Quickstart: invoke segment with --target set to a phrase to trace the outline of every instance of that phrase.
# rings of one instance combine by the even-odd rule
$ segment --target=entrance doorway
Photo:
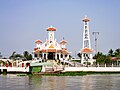
[[[48,59],[52,59],[51,60],[55,59],[55,53],[53,52],[49,52],[48,55]]]

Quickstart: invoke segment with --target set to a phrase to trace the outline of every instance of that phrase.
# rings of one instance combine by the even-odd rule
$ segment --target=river
[[[6,75],[0,75],[0,90],[120,90],[120,74],[97,74],[81,76],[38,76],[40,75],[32,76],[18,76],[14,74],[10,74]]]

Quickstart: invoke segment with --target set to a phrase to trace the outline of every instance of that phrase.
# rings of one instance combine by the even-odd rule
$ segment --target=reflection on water
[[[36,76],[38,75],[34,76],[24,76],[22,77],[14,75],[9,75],[3,76],[5,75],[0,75],[0,90],[119,90],[120,88],[120,74],[108,74],[102,75],[98,74],[100,75],[94,75],[78,76]]]

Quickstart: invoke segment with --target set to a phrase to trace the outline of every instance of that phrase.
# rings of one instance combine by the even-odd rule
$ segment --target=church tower
[[[51,26],[47,28],[48,34],[48,38],[49,44],[54,42],[55,41],[54,37],[54,33],[56,30],[57,29]]]
[[[82,55],[81,64],[87,64],[89,61],[92,65],[93,63],[92,55],[93,51],[91,48],[90,36],[89,29],[89,23],[90,19],[85,16],[82,21],[83,21],[84,25],[83,34],[83,41],[82,52],[81,50]]]

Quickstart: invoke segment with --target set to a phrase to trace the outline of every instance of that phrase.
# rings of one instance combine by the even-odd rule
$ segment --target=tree
[[[120,58],[120,48],[119,48],[117,49],[116,49],[114,53],[115,55],[115,57]]]
[[[23,59],[23,55],[19,54],[15,54],[14,56],[15,60],[22,59]]]
[[[15,59],[15,55],[16,53],[15,50],[9,58],[10,59]]]
[[[19,54],[14,51],[10,57],[8,58],[11,59],[15,60],[22,59],[23,59],[23,55]]]
[[[30,55],[28,51],[24,51],[23,54],[24,58],[27,60],[32,60],[32,56],[31,53]]]
[[[108,56],[114,57],[114,52],[111,48],[108,52]]]
[[[78,53],[77,56],[81,59],[82,58],[82,54],[80,53]]]
[[[23,54],[23,55],[27,60],[29,57],[29,52],[28,51],[24,51]]]
[[[96,54],[95,55],[93,58],[94,59],[96,59],[103,55],[102,52],[99,52]]]
[[[32,60],[32,55],[30,53],[28,60]]]
[[[99,52],[92,58],[96,59],[96,65],[97,63],[102,64],[111,64],[112,61],[110,57],[106,55],[102,54],[104,53]]]

